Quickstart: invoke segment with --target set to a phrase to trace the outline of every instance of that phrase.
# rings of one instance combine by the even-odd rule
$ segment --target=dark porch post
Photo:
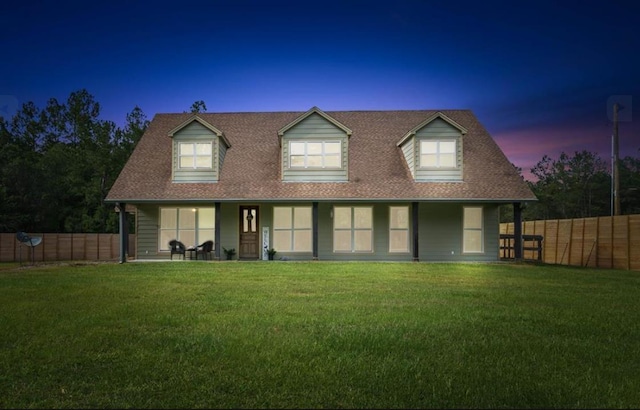
[[[513,203],[514,215],[514,254],[515,260],[521,260],[523,256],[522,231],[522,212],[521,203],[516,202]]]
[[[123,263],[127,261],[128,245],[128,229],[126,209],[126,204],[122,202],[117,202],[116,206],[119,210],[119,228],[120,238],[119,236],[120,258],[119,263]]]
[[[220,260],[221,254],[221,226],[220,228],[221,220],[221,202],[215,202],[215,227],[214,238],[215,248],[214,252],[217,259]]]
[[[318,202],[313,202],[312,205],[312,247],[313,255],[312,259],[317,261],[318,257]]]
[[[412,202],[412,216],[413,246],[413,261],[417,262],[419,259],[419,223],[418,219],[419,211],[419,202]]]

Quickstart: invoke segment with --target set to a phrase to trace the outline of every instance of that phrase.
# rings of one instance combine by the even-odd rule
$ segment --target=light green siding
[[[463,204],[427,203],[421,203],[419,207],[419,217],[420,221],[419,234],[419,252],[421,261],[495,261],[499,259],[499,206],[492,204],[472,205],[483,207],[483,217],[484,253],[462,254],[463,238]]]
[[[173,166],[173,182],[216,182],[219,177],[219,172],[225,152],[220,149],[224,145],[216,135],[216,134],[198,122],[193,121],[175,134],[173,138],[173,156],[172,160]],[[212,141],[212,169],[183,170],[179,168],[178,159],[178,143],[187,141],[192,142],[201,142]]]
[[[408,206],[411,220],[411,203],[338,203],[320,202],[318,206],[318,260],[411,261],[413,257],[411,240],[412,236],[410,221],[409,239],[409,250],[405,253],[389,253],[389,206]],[[468,206],[483,206],[483,216],[484,253],[462,254],[463,230],[463,208],[466,204],[458,203],[419,203],[419,261],[499,261],[499,204],[476,204]],[[373,252],[362,252],[334,253],[333,248],[333,227],[332,210],[334,205],[345,206],[370,206],[373,210]],[[158,252],[158,239],[159,205],[140,205],[137,212],[137,259],[169,259],[169,252]],[[239,249],[239,211],[240,203],[226,203],[221,203],[220,226],[221,234],[220,253],[221,259],[226,258],[221,247]],[[262,236],[262,227],[269,227],[269,242],[273,246],[273,206],[312,206],[312,202],[283,202],[281,203],[258,203],[259,211],[259,247],[263,249]],[[291,260],[312,260],[312,252],[285,252],[277,249],[276,260],[284,257]],[[189,204],[164,204],[160,206],[189,206]]]
[[[416,181],[461,181],[463,173],[463,143],[462,132],[441,118],[437,118],[416,132],[416,134],[404,141],[401,147],[407,165]],[[434,168],[422,168],[420,162],[420,143],[425,140],[456,140],[456,159],[457,167],[440,169]]]
[[[325,119],[317,113],[313,113],[285,132],[282,138],[282,170],[283,180],[288,181],[347,181],[348,177],[348,137],[346,133],[338,127]],[[342,166],[340,169],[299,169],[289,167],[289,141],[340,141],[342,146],[341,158]]]
[[[137,220],[136,235],[137,241],[136,248],[137,252],[136,259],[155,259],[169,257],[169,253],[165,252],[159,253],[158,248],[158,238],[159,228],[158,224],[159,218],[159,207],[154,205],[143,205],[137,207]]]

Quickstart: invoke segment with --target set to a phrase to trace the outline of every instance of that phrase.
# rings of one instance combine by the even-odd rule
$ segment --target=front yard
[[[520,264],[277,262],[114,263],[20,266],[0,264],[0,408],[580,408],[640,408],[640,272]]]

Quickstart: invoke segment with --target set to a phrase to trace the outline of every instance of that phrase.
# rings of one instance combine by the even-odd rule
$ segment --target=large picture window
[[[389,209],[389,253],[405,253],[409,252],[409,208],[406,206],[391,206]]]
[[[178,154],[179,168],[184,169],[210,169],[213,167],[212,144],[211,142],[181,142],[178,146]]]
[[[342,168],[341,157],[341,141],[320,141],[316,142],[306,141],[289,141],[289,168]]]
[[[372,207],[349,207],[337,206],[333,208],[334,234],[334,239],[333,244],[334,248],[334,252],[372,252],[373,248],[373,212]]]
[[[159,242],[158,246],[160,250],[169,250],[169,241],[176,239],[180,241],[186,246],[197,246],[208,240],[214,241],[215,231],[215,208],[202,207],[198,208],[188,207],[160,207],[160,223]]]
[[[456,140],[424,140],[420,142],[420,166],[424,168],[452,168],[457,167],[456,158]]]
[[[273,248],[281,252],[308,252],[312,251],[312,212],[311,207],[274,207]]]
[[[464,207],[463,224],[463,253],[479,253],[483,252],[483,211],[482,207]]]

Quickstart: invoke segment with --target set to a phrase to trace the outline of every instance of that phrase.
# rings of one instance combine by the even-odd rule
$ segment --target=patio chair
[[[198,255],[202,255],[203,259],[204,260],[208,260],[206,259],[212,260],[212,254],[214,242],[210,240],[208,240],[203,243],[197,247],[196,256],[196,260],[198,259]]]
[[[42,237],[34,237],[30,236],[24,232],[20,231],[16,234],[17,240],[23,245],[30,247],[31,256],[33,265],[35,262],[35,253],[34,248],[42,242]],[[20,248],[20,263],[22,263],[21,256],[21,252],[22,248]]]
[[[173,255],[175,254],[182,255],[184,261],[185,257],[186,249],[185,245],[181,242],[177,240],[173,240],[169,241],[170,248],[170,252],[171,260],[173,259]]]

